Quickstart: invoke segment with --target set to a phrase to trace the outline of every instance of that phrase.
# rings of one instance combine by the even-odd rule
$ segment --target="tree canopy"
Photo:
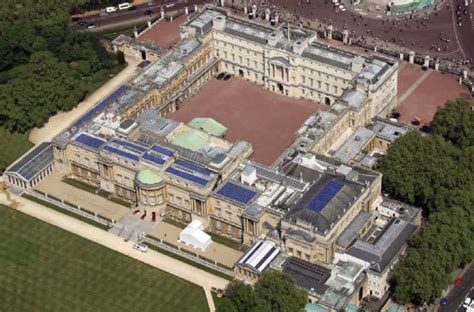
[[[232,281],[226,289],[224,298],[217,303],[217,312],[268,312],[288,312],[303,311],[307,299],[307,295],[305,291],[297,287],[292,278],[288,274],[280,272],[266,272],[259,280],[254,287],[242,283],[237,281]]]
[[[434,302],[452,280],[450,272],[470,262],[474,256],[474,139],[474,114],[465,100],[448,101],[444,108],[439,109],[432,122],[433,134],[424,134],[414,131],[398,139],[391,147],[382,161],[380,169],[384,175],[383,180],[383,190],[395,198],[422,208],[427,220],[421,231],[415,234],[409,245],[406,256],[396,265],[393,276],[394,296],[395,300],[402,304],[411,303],[418,305]]]
[[[0,8],[0,126],[12,131],[25,132],[35,126],[42,126],[52,114],[59,110],[70,110],[90,92],[96,88],[98,83],[108,77],[101,73],[118,68],[116,56],[107,52],[93,34],[80,32],[67,26],[70,19],[68,12],[71,7],[82,4],[86,0],[45,1],[27,0],[7,0]]]

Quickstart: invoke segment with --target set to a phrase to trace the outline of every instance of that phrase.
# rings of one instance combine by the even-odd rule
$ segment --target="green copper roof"
[[[323,307],[315,303],[307,303],[305,306],[305,312],[329,312],[330,310]]]
[[[208,144],[208,139],[206,135],[198,131],[194,130],[186,130],[179,134],[172,142],[172,143],[185,148],[189,149],[193,151],[197,151],[203,147]]]
[[[223,136],[224,134],[227,130],[227,128],[218,122],[211,118],[202,118],[198,117],[193,119],[189,122],[189,126],[193,127],[194,128],[202,130],[210,134],[217,136]]]
[[[162,180],[161,176],[157,173],[150,169],[144,169],[140,171],[137,177],[139,182],[150,185],[156,184],[162,181]]]

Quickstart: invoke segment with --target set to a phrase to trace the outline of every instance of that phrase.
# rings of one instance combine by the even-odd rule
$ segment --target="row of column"
[[[276,76],[276,72],[277,68],[280,69],[281,69],[281,77],[278,78],[280,78],[284,81],[289,82],[289,69],[284,67],[275,65],[276,64],[271,64],[272,73],[272,77],[275,78]]]
[[[35,186],[50,174],[53,170],[53,166],[51,163],[51,165],[47,167],[28,182],[26,182],[23,180],[12,175],[7,175],[9,184],[20,187],[20,188],[27,189],[31,188]]]

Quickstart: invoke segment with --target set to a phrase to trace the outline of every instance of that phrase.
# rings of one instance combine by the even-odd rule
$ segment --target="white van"
[[[131,7],[130,3],[126,2],[122,3],[118,5],[119,10],[123,10],[128,9]]]
[[[118,10],[117,9],[117,8],[113,6],[109,6],[111,7],[106,7],[105,11],[107,12],[105,13],[112,13]]]

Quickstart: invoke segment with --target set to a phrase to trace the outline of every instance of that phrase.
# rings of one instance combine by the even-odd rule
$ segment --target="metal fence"
[[[162,240],[155,239],[148,236],[145,236],[144,242],[148,243],[155,246],[170,252],[174,254],[192,261],[207,267],[211,269],[227,275],[230,277],[234,277],[234,273],[232,270],[224,268],[215,261],[210,260],[188,251],[180,250],[182,249],[178,246],[171,245],[166,243]]]
[[[94,212],[88,211],[88,210],[54,197],[47,194],[34,191],[25,191],[24,193],[68,211],[91,220],[98,223],[106,226],[110,228],[114,226],[116,220],[109,219]],[[209,268],[232,277],[234,274],[232,270],[216,262],[183,249],[183,250],[178,246],[172,245],[160,240],[155,239],[148,236],[144,238],[144,242],[154,245],[160,248]]]
[[[49,203],[63,209],[78,215],[81,216],[108,227],[112,227],[115,223],[115,220],[110,219],[102,216],[96,213],[80,207],[81,206],[76,206],[70,203],[65,202],[65,201],[54,197],[48,196],[48,194],[44,194],[33,191],[28,190],[28,191],[23,192],[38,199]]]

